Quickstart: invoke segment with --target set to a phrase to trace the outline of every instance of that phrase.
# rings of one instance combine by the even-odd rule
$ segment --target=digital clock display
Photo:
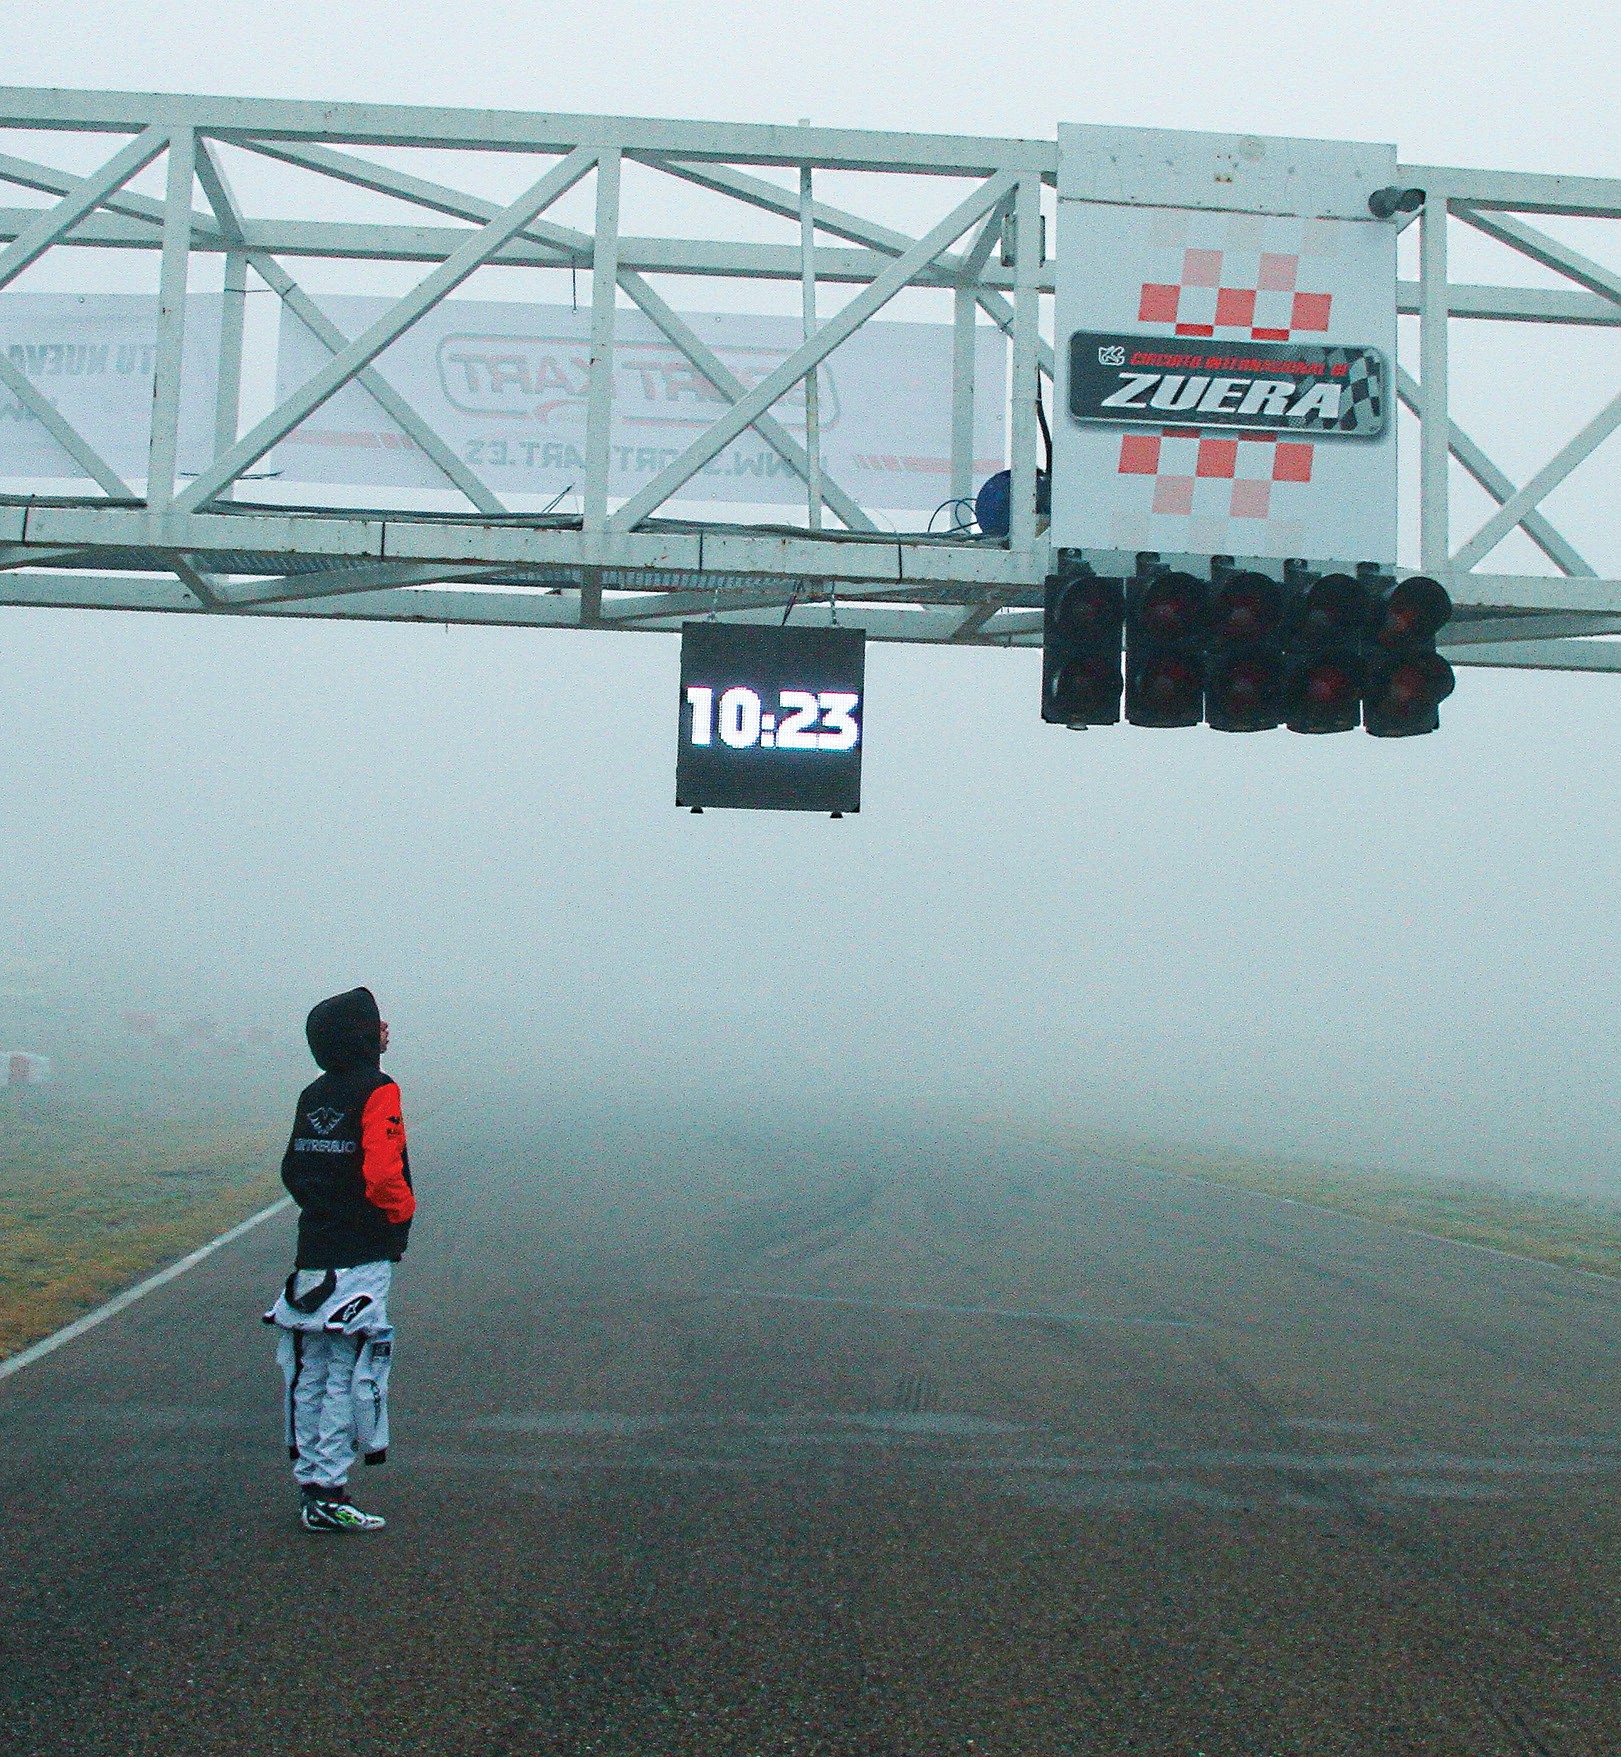
[[[859,811],[865,635],[860,629],[802,628],[696,622],[683,625],[676,800],[682,806],[853,813]]]

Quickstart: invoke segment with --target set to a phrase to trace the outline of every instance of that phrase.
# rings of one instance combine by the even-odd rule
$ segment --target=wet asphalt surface
[[[476,1139],[447,1111],[413,1138],[425,1215],[398,1282],[392,1462],[355,1475],[356,1497],[391,1521],[376,1538],[313,1539],[294,1526],[271,1346],[256,1316],[287,1268],[290,1225],[280,1217],[0,1387],[0,1750],[8,1757],[475,1757],[946,1757],[1272,1757],[1421,1753],[1607,1757],[1621,1751],[1621,1389],[1614,1369],[1621,1286],[1056,1149],[988,1129],[748,1117],[541,1119]]]

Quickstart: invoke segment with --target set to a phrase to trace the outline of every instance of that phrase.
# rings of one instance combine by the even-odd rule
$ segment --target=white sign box
[[[1056,546],[1125,552],[1393,563],[1396,550],[1396,229],[1366,213],[1367,196],[1396,177],[1394,148],[1108,128],[1060,128],[1056,342],[1058,388],[1051,535]]]

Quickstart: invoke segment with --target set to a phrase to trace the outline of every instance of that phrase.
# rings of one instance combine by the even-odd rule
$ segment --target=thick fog
[[[865,810],[856,818],[678,812],[673,804],[674,637],[332,626],[11,612],[0,672],[0,728],[11,767],[3,883],[26,952],[60,959],[69,991],[104,989],[108,1008],[273,1028],[293,1047],[309,1000],[360,980],[378,990],[417,1088],[492,1068],[543,1089],[662,1083],[672,1096],[812,1086],[841,1105],[908,1099],[1092,1119],[1117,1130],[1481,1166],[1600,1167],[1617,1132],[1612,1073],[1620,1042],[1614,762],[1621,698],[1613,679],[1465,675],[1439,736],[1409,742],[1051,729],[1036,719],[1037,655],[879,648],[870,653]]]
[[[1038,654],[871,648],[863,810],[858,818],[679,812],[673,804],[676,638],[45,612],[0,609],[0,1022],[60,1060],[150,1077],[152,1033],[224,1084],[295,1077],[304,1008],[335,987],[369,983],[396,1031],[392,1066],[427,1103],[490,1087],[768,1105],[797,1093],[828,1109],[904,1104],[1319,1157],[1609,1183],[1618,1141],[1621,678],[1462,671],[1439,736],[1405,741],[1044,728],[1037,717]],[[7,81],[512,106],[1043,135],[1063,119],[1394,139],[1411,160],[1614,174],[1613,21],[1596,6],[1568,7],[1527,30],[1521,7],[1137,7],[1106,21],[1076,8],[609,6],[577,15],[400,4],[387,17],[354,5],[189,8],[46,0],[8,54]],[[1605,573],[1617,573],[1613,499],[1594,489],[1558,504]],[[1528,471],[1567,435],[1530,419],[1502,442],[1504,467]],[[1463,357],[1460,395],[1504,399]]]

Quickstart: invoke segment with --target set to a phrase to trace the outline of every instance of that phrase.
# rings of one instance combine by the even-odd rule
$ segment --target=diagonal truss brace
[[[1517,493],[1515,485],[1455,422],[1449,422],[1449,450],[1465,470],[1501,507]],[[1541,513],[1530,509],[1519,522],[1528,537],[1569,577],[1595,577],[1595,571]],[[1422,419],[1423,407],[1421,387],[1403,367],[1397,366],[1397,391],[1401,402]]]
[[[92,175],[77,180],[61,200],[20,233],[0,254],[0,287],[4,287],[71,231],[78,221],[158,157],[170,143],[169,130],[150,126]]]
[[[348,154],[320,147],[238,139],[234,143],[262,155],[462,219],[486,222],[499,211],[494,202]],[[744,394],[744,385],[637,272],[621,268],[617,284],[702,376],[729,402]],[[553,222],[536,219],[520,235],[558,248],[558,266],[590,265],[593,247],[592,235]],[[809,455],[777,421],[763,415],[753,426],[803,481],[809,479]],[[877,528],[848,492],[823,472],[822,501],[851,529],[871,531]]]
[[[246,247],[241,209],[208,143],[200,141],[197,163],[199,179],[226,236],[242,247],[246,260],[311,334],[335,358],[350,342],[272,255]],[[368,366],[356,375],[357,381],[378,406],[415,442],[437,469],[480,510],[498,516],[509,510],[378,371]]]
[[[486,222],[500,213],[499,204],[352,154],[307,142],[296,144],[231,134],[230,143],[258,155],[462,220]],[[516,235],[555,249],[557,267],[589,266],[590,237],[568,226],[536,217],[522,227]]]
[[[424,312],[468,278],[543,209],[583,178],[597,160],[595,149],[576,148],[486,225],[474,234],[373,325],[330,360],[298,392],[272,412],[174,500],[177,511],[195,510],[248,468],[369,364]]]
[[[638,153],[629,155],[672,176],[785,217],[798,219],[799,209],[795,193],[769,181],[717,165],[685,162],[658,154]],[[902,255],[918,241],[914,237],[819,201],[810,206],[814,225],[818,229],[892,257]],[[972,285],[976,302],[1006,334],[1012,335],[1015,319],[1013,305],[994,289],[975,284],[989,250],[974,265],[972,252],[961,258],[943,255],[942,265],[952,277]],[[1038,339],[1038,369],[1051,380],[1055,370],[1052,345]]]
[[[1498,510],[1451,558],[1454,566],[1468,569],[1485,557],[1518,523],[1530,528],[1524,515],[1532,511],[1621,424],[1621,396],[1617,396],[1575,435],[1531,480],[1501,503]],[[1563,275],[1590,292],[1621,304],[1621,276],[1517,217],[1479,211],[1464,203],[1451,203],[1451,211],[1464,223],[1543,266]]]
[[[1482,559],[1590,455],[1621,423],[1621,394],[1617,395],[1517,492],[1512,495],[1451,558],[1452,568],[1469,569]]]
[[[735,403],[746,394],[746,386],[636,272],[622,269],[618,281],[638,306],[728,402]],[[805,481],[809,481],[810,463],[807,451],[776,420],[763,413],[752,426]],[[821,500],[851,529],[873,532],[877,526],[840,484],[829,479],[824,467],[821,479]]]
[[[1453,203],[1451,210],[1455,217],[1487,236],[1574,282],[1588,291],[1621,305],[1621,276],[1517,217],[1499,213],[1485,213],[1461,203]]]
[[[825,358],[858,327],[891,300],[912,277],[1014,190],[1016,175],[1004,171],[987,180],[786,359],[735,404],[650,483],[625,503],[607,524],[609,529],[630,530],[673,494]]]
[[[54,439],[107,495],[114,498],[136,499],[135,492],[56,408],[5,355],[0,354],[0,382],[46,429]]]

